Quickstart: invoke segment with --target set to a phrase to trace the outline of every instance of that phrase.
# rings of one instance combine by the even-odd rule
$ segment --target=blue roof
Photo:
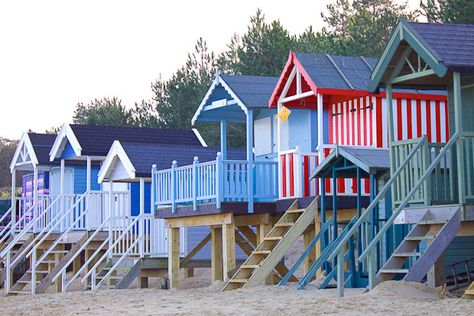
[[[82,155],[106,156],[115,139],[122,142],[143,143],[147,143],[187,145],[201,146],[200,141],[192,130],[180,130],[161,128],[138,128],[114,126],[92,125],[86,125],[70,124],[71,127],[82,148]]]
[[[474,25],[462,24],[443,24],[429,23],[405,22],[429,47],[449,70],[474,70]]]
[[[173,161],[176,160],[179,166],[189,165],[192,164],[195,156],[199,157],[199,162],[205,162],[215,160],[220,149],[207,147],[189,145],[185,145],[138,143],[124,143],[120,142],[131,162],[135,168],[136,177],[150,177],[152,165],[156,164],[158,170],[167,169],[171,167]],[[228,159],[234,159],[245,160],[246,154],[245,150],[239,149],[233,149],[229,148],[227,152]]]
[[[367,86],[369,82],[371,73],[377,62],[376,58],[346,56],[321,55],[300,54],[294,54],[317,87],[322,88],[360,90],[367,90]]]
[[[253,76],[233,75],[227,75],[221,74],[220,76],[243,103],[244,106],[248,107],[268,107],[268,102],[278,81],[278,77]]]
[[[49,157],[49,153],[57,135],[55,134],[27,133],[30,139],[37,158],[40,165],[47,165],[51,164]]]

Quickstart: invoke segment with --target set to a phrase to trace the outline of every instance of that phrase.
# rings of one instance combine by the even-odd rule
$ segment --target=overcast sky
[[[203,37],[208,43],[209,48],[217,52],[224,50],[233,33],[244,33],[249,22],[249,18],[259,7],[263,10],[268,20],[279,19],[291,33],[300,33],[311,24],[316,30],[322,27],[320,14],[332,0],[285,1],[263,0],[216,1],[212,0],[186,1],[105,0],[57,1],[44,0],[40,1],[0,1],[0,137],[19,138],[22,132],[31,129],[39,132],[72,120],[72,113],[77,102],[86,102],[95,98],[118,96],[128,105],[151,97],[150,83],[161,75],[166,79],[183,63],[199,37]],[[415,7],[419,1],[413,0],[410,6]]]

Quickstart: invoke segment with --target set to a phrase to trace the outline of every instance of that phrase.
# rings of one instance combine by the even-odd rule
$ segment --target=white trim
[[[50,152],[50,161],[54,161],[55,159],[60,157],[60,151],[64,150],[65,140],[67,139],[72,147],[77,157],[81,156],[82,147],[80,145],[72,129],[69,124],[63,124],[54,142]]]
[[[238,106],[243,110],[246,115],[247,113],[247,108],[244,104],[232,90],[222,77],[221,78],[219,74],[217,74],[212,84],[200,104],[193,117],[191,121],[192,125],[194,125],[197,120],[197,119],[204,109],[204,107],[209,98],[216,86],[220,83],[224,88],[231,96]]]
[[[130,180],[135,179],[136,170],[131,162],[129,158],[119,141],[115,140],[112,145],[99,171],[98,176],[98,183],[101,183],[105,181],[109,181],[112,180],[108,178],[110,174],[113,170],[118,160],[121,162],[128,175]],[[126,180],[124,179],[111,179],[114,180]]]
[[[298,94],[281,99],[281,102],[284,103],[288,102],[293,101],[304,98],[315,95],[314,94],[313,90],[305,92],[304,93]]]
[[[295,66],[293,66],[293,68],[287,80],[280,96],[278,102],[280,103],[284,103],[283,99],[285,98],[287,94],[293,80],[296,74],[297,67]]]
[[[27,163],[28,162],[24,160],[24,161],[20,163],[16,163],[22,153],[22,148],[25,147],[30,158],[30,161],[33,166],[37,166],[39,163],[30,138],[28,134],[29,133],[23,133],[22,137],[17,145],[13,158],[10,165],[10,171],[13,172],[13,169],[17,166],[23,165]]]
[[[196,128],[192,128],[192,132],[193,131],[195,135],[198,139],[203,147],[208,147],[207,143],[205,141],[200,133]]]

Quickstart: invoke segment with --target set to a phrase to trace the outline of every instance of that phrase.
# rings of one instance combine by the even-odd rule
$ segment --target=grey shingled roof
[[[220,76],[227,84],[231,89],[239,98],[243,102],[246,107],[261,107],[265,108],[268,107],[268,102],[278,81],[278,77],[253,76],[233,75],[229,75],[221,74]]]
[[[202,145],[192,130],[179,130],[169,129],[147,128],[136,128],[112,126],[84,125],[70,124],[71,127],[82,148],[82,155],[106,156],[115,139],[122,142],[141,143],[169,144],[198,146]]]
[[[318,88],[325,88],[359,90],[367,90],[367,86],[369,82],[371,73],[377,62],[377,58],[325,55],[295,54],[296,57]]]
[[[363,170],[368,173],[374,173],[387,171],[390,167],[390,163],[389,150],[384,148],[370,149],[351,146],[338,146],[337,150],[333,150],[330,155],[321,162],[312,173],[311,177],[317,177],[322,174],[327,173],[335,162],[336,162],[341,158],[345,158]]]
[[[220,149],[198,146],[175,145],[169,144],[123,143],[121,144],[130,160],[136,170],[136,177],[150,177],[152,165],[156,163],[158,171],[159,170],[167,169],[171,167],[173,161],[177,160],[178,166],[191,165],[195,156],[199,157],[199,162],[205,162],[215,160]],[[237,149],[228,149],[227,155],[229,159],[236,159],[245,160],[246,153],[245,150]]]
[[[47,165],[51,164],[50,162],[49,153],[57,135],[53,134],[27,133],[30,139],[37,158],[40,165]]]
[[[428,23],[406,22],[409,26],[429,47],[446,66],[451,70],[474,70],[474,25],[462,24],[444,24]]]

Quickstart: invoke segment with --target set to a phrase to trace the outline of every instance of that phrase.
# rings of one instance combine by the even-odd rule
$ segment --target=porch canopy
[[[227,147],[226,134],[226,127],[227,123],[239,123],[246,124],[247,130],[247,159],[252,160],[251,156],[253,145],[253,127],[254,111],[263,112],[269,112],[264,114],[270,114],[275,112],[275,110],[269,110],[267,106],[269,99],[278,79],[277,77],[252,76],[232,75],[216,74],[215,79],[191,120],[193,125],[197,122],[220,122],[221,130],[221,153],[226,160]]]
[[[474,187],[470,180],[474,175],[474,167],[470,158],[472,151],[468,144],[474,141],[474,114],[472,107],[474,88],[474,25],[421,23],[400,21],[375,68],[371,76],[369,91],[376,91],[384,86],[387,92],[387,102],[389,106],[389,115],[393,115],[392,106],[392,87],[400,87],[422,89],[442,88],[448,90],[451,137],[445,147],[444,154],[455,144],[456,155],[455,160],[457,182],[451,190],[457,189],[458,202],[462,204],[469,200],[474,200]],[[390,142],[394,142],[394,128],[390,123],[389,128]]]

